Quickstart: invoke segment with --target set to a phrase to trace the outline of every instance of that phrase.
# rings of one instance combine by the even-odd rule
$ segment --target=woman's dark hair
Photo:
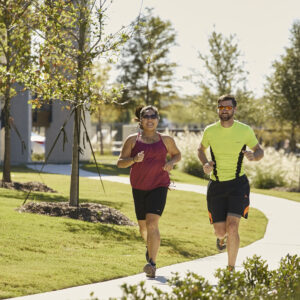
[[[135,113],[136,119],[135,117],[135,121],[140,122],[141,119],[148,110],[152,110],[157,116],[159,119],[159,115],[158,110],[155,106],[150,105],[146,106],[141,105],[137,107],[136,108]],[[139,125],[142,130],[142,127],[140,123]]]

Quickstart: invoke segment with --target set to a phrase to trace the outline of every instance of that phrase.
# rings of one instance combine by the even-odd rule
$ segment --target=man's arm
[[[264,155],[264,151],[259,144],[257,144],[252,148],[250,149],[253,151],[243,151],[244,155],[246,156],[249,161],[258,161],[262,159]]]
[[[205,153],[206,148],[201,143],[198,149],[198,157],[201,162],[203,166],[203,169],[206,174],[210,174],[213,169],[214,162],[212,161],[208,161],[208,160]]]

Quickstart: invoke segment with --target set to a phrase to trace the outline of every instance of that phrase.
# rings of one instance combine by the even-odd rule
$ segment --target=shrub
[[[145,290],[145,282],[132,286],[125,284],[122,286],[123,290],[123,297],[120,299],[143,299],[152,300],[156,299],[165,300],[171,300],[202,299],[206,300],[213,299],[228,300],[249,299],[299,299],[300,293],[300,258],[296,255],[293,256],[289,255],[281,259],[280,266],[277,270],[269,271],[267,263],[258,256],[255,255],[251,258],[249,258],[243,263],[244,271],[231,272],[226,269],[218,269],[215,275],[219,280],[216,286],[210,285],[206,279],[194,273],[188,273],[185,278],[180,278],[177,272],[169,282],[172,291],[164,292],[157,288],[152,291]]]
[[[276,187],[282,187],[287,185],[286,180],[285,182],[284,177],[281,173],[277,172],[273,172],[275,173],[266,170],[264,171],[260,168],[256,168],[256,172],[254,176],[251,179],[251,183],[254,187],[264,189],[270,189]]]
[[[44,161],[45,159],[45,154],[43,154],[33,153],[31,157],[32,161]]]

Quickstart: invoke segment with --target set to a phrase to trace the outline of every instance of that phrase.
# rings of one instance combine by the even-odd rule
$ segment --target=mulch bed
[[[22,212],[34,213],[47,215],[49,216],[64,217],[86,221],[94,223],[100,223],[122,225],[133,226],[137,225],[129,219],[127,217],[117,210],[104,205],[92,203],[83,203],[78,206],[80,207],[69,206],[69,202],[29,202],[17,209],[17,211]]]
[[[30,192],[28,191],[41,192],[45,192],[56,193],[56,191],[44,184],[39,182],[27,182],[23,183],[17,182],[2,182],[2,180],[0,180],[0,187],[10,189],[16,190]]]

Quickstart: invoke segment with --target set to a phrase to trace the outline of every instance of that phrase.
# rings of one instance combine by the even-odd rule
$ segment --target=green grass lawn
[[[0,243],[1,247],[0,256],[0,299],[37,293],[97,282],[134,274],[142,272],[142,268],[145,263],[145,247],[139,235],[138,227],[96,224],[64,218],[18,212],[14,210],[23,203],[26,193],[1,188],[0,201],[0,224],[1,228]],[[205,199],[204,195],[189,192],[177,191],[169,191],[166,208],[160,223],[160,228],[162,241],[157,263],[159,267],[211,255],[217,253],[215,246],[215,239],[212,227],[208,221]],[[135,222],[134,208],[129,185],[104,181],[106,194],[103,193],[100,183],[96,180],[80,178],[80,196],[81,202],[92,202],[104,204],[118,209]],[[16,168],[12,173],[14,181],[40,181],[57,190],[57,194],[32,192],[31,201],[68,201],[69,185],[69,176],[46,174],[39,175],[32,171],[25,168]],[[251,208],[249,220],[241,220],[241,247],[263,237],[267,223],[266,217],[259,211]]]

